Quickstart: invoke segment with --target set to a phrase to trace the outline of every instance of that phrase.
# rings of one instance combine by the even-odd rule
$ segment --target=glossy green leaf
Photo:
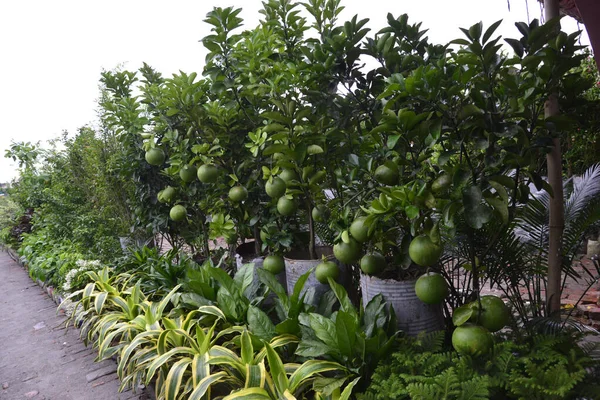
[[[247,315],[248,325],[249,330],[255,335],[261,339],[266,341],[270,341],[275,335],[275,327],[273,323],[266,313],[257,307],[251,305],[248,309]]]
[[[454,325],[456,326],[460,326],[467,322],[471,317],[473,314],[474,310],[470,307],[466,305],[457,308],[453,311],[452,320]]]

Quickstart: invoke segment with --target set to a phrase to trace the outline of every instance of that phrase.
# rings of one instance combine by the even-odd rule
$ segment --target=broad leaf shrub
[[[444,346],[444,332],[438,332],[414,338],[402,338],[399,342],[399,349],[377,368],[368,389],[359,399],[511,399],[568,399],[599,398],[600,386],[595,378],[598,373],[598,365],[574,341],[574,337],[568,333],[554,334],[539,334],[528,338],[523,342],[508,340],[498,341],[490,355],[480,358],[461,356]]]

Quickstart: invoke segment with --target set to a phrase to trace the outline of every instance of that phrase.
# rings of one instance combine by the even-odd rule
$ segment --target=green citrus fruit
[[[263,265],[263,269],[264,269],[274,274],[278,274],[282,272],[285,268],[285,262],[282,256],[276,255],[270,255],[264,258]]]
[[[439,304],[447,297],[449,292],[447,283],[443,276],[437,273],[430,272],[432,273],[427,273],[419,277],[415,285],[415,291],[418,298],[426,304]]]
[[[298,180],[298,176],[297,176],[296,172],[290,169],[284,169],[279,175],[280,178],[288,185],[294,180]]]
[[[321,223],[325,222],[327,217],[329,213],[328,211],[329,211],[326,207],[322,205],[317,205],[319,206],[314,207],[311,212],[313,220]]]
[[[195,166],[191,165],[185,165],[180,169],[179,174],[181,179],[185,182],[189,183],[195,180],[197,175],[197,170]]]
[[[283,196],[286,190],[286,182],[282,178],[278,177],[274,177],[272,181],[267,181],[265,185],[265,190],[268,196],[273,198],[277,198]]]
[[[242,186],[238,185],[231,188],[228,195],[229,199],[234,202],[241,202],[247,199],[248,197],[248,192],[246,188]]]
[[[294,200],[288,199],[287,197],[283,196],[278,199],[277,206],[277,210],[281,216],[290,216],[294,214],[296,212],[297,206]]]
[[[345,264],[352,264],[360,258],[361,252],[361,245],[355,239],[350,239],[350,243],[346,243],[342,241],[334,245],[333,249],[334,255],[339,261]]]
[[[441,175],[432,183],[431,189],[434,194],[438,194],[443,192],[450,187],[452,181],[452,177],[448,174],[445,173]]]
[[[268,226],[263,226],[260,231],[260,239],[264,242],[272,235],[276,233],[277,231],[277,227],[273,225],[266,225]]]
[[[176,192],[175,188],[171,187],[172,186],[167,186],[167,187],[159,192],[157,197],[159,202],[164,203],[168,203],[172,202],[175,198]]]
[[[368,228],[365,224],[366,217],[362,216],[364,217],[359,217],[354,220],[350,226],[349,231],[353,238],[359,242],[363,243],[367,241],[369,238],[368,232]]]
[[[176,205],[171,208],[170,213],[170,218],[174,221],[181,221],[185,219],[186,217],[187,212],[185,207],[181,205]]]
[[[399,176],[399,170],[396,164],[392,163],[387,163],[377,167],[374,174],[374,178],[380,183],[391,186],[398,184]]]
[[[340,274],[339,268],[335,262],[331,261],[325,261],[318,264],[315,270],[315,274],[316,278],[319,282],[324,284],[328,283],[328,278],[330,277],[335,280],[337,280]]]
[[[454,348],[459,354],[472,356],[476,357],[488,353],[492,348],[494,343],[491,333],[485,328],[479,325],[465,324],[456,328],[452,336],[452,344]]]
[[[385,269],[387,265],[385,258],[383,255],[377,252],[374,252],[364,255],[360,261],[360,267],[363,273],[370,275],[376,275]]]
[[[413,262],[421,266],[428,267],[437,263],[442,253],[442,247],[433,243],[428,235],[421,235],[414,238],[409,245],[409,255]]]
[[[219,175],[219,171],[217,167],[211,164],[204,164],[199,167],[197,172],[197,176],[199,180],[203,183],[215,183],[218,179]]]
[[[163,164],[165,160],[165,154],[162,149],[156,148],[152,148],[145,153],[145,158],[146,160],[150,165],[159,166]]]
[[[472,322],[477,323],[492,332],[498,331],[509,323],[511,315],[510,310],[506,305],[503,300],[496,296],[491,295],[481,296],[481,305],[482,309],[480,314],[478,310],[474,310],[473,314],[469,321]],[[470,303],[472,306],[477,307],[478,302],[477,301]]]

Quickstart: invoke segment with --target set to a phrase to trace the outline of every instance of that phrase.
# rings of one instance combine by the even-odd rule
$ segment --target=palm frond
[[[572,192],[567,194],[565,190],[565,220],[568,222],[576,220],[582,212],[583,214],[590,203],[599,200],[600,192],[600,164],[595,164],[585,171],[581,178],[573,180],[572,188]]]
[[[549,211],[549,207],[550,195],[545,192],[538,192],[533,199],[530,200],[515,219],[514,230],[515,235],[523,242],[534,248],[543,253],[547,248],[549,229],[548,231]]]
[[[580,178],[566,181],[564,185],[565,207],[565,228],[563,234],[563,245],[564,267],[568,269],[585,233],[589,227],[600,219],[600,164],[596,164],[588,169]],[[543,191],[535,194],[533,198],[522,209],[515,221],[515,234],[521,240],[531,246],[547,259],[547,253],[549,230],[549,205],[550,197],[549,193]]]
[[[566,257],[568,262],[572,261],[572,256],[575,254],[581,243],[587,230],[600,219],[600,164],[596,164],[588,169],[583,175],[580,180],[574,181],[572,192],[565,202],[565,229],[563,235],[563,253]]]

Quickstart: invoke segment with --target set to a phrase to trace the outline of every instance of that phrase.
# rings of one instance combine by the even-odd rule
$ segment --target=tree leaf
[[[268,146],[264,149],[263,154],[264,156],[268,156],[277,153],[285,153],[289,152],[289,146],[282,144],[273,144]]]
[[[307,153],[310,155],[314,155],[323,153],[324,151],[322,147],[318,145],[316,145],[312,144],[314,145],[309,145],[307,148]]]
[[[465,209],[465,218],[467,222],[472,228],[477,229],[481,229],[483,226],[485,224],[491,220],[493,214],[491,209],[485,205],[481,204],[476,207],[469,210]]]
[[[413,205],[407,205],[405,208],[405,212],[408,218],[412,220],[413,219],[417,218],[419,215],[419,211],[420,211],[418,207]]]
[[[482,42],[484,45],[493,34],[502,22],[502,20],[498,20],[489,27],[485,32],[482,38]]]
[[[453,311],[452,320],[454,325],[456,326],[460,326],[467,322],[471,317],[472,316],[474,311],[471,307],[467,305],[463,305],[463,306],[457,308]]]
[[[471,210],[481,204],[482,196],[481,189],[477,186],[469,186],[463,190],[463,203],[466,209]]]

